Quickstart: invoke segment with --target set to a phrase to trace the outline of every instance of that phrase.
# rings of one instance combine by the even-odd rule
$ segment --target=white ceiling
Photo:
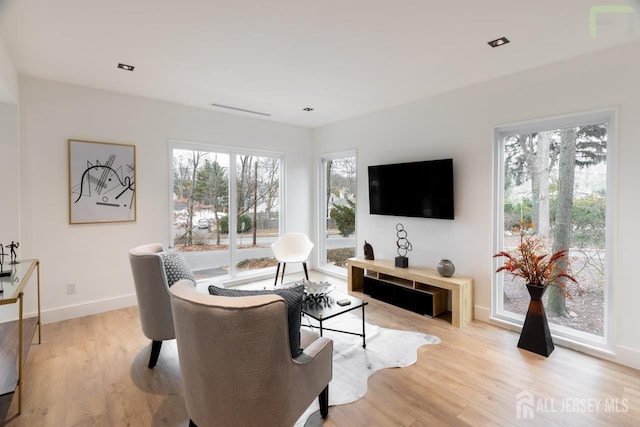
[[[285,123],[315,127],[437,94],[468,85],[640,39],[640,0],[469,0],[449,1],[419,0],[129,0],[0,0],[0,35],[19,74],[169,101],[211,110],[228,111],[209,106],[214,103],[271,114],[268,118],[247,113],[235,113]],[[505,35],[512,43],[493,49],[486,42]],[[135,65],[134,73],[117,69],[118,62]],[[633,7],[634,13],[615,12],[611,5]],[[590,11],[597,6],[610,8],[597,10],[595,25],[590,25]],[[311,113],[303,111],[304,106],[315,108]]]

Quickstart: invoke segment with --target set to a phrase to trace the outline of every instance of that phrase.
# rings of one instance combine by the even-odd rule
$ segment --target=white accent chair
[[[163,341],[175,339],[175,335],[169,295],[169,289],[165,272],[163,261],[159,253],[165,249],[158,242],[135,247],[129,251],[129,257],[137,298],[141,324],[144,335],[153,341],[148,367],[153,369],[157,362]]]
[[[215,296],[197,292],[190,281],[180,280],[170,288],[171,300],[186,407],[191,426],[260,426],[265,427],[292,426],[312,403],[315,398],[319,398],[321,417],[328,416],[328,385],[332,377],[333,341],[304,329],[300,330],[303,353],[292,359],[288,332],[287,307],[284,298],[273,294],[235,297]]]
[[[306,279],[309,280],[306,262],[309,257],[314,245],[305,233],[292,232],[284,234],[275,242],[271,246],[274,255],[278,262],[274,285],[277,285],[278,276],[280,269],[282,263],[282,270],[281,283],[283,282],[285,271],[286,263],[302,262]]]

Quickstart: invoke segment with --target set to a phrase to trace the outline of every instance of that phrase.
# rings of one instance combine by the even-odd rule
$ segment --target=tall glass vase
[[[554,346],[549,328],[547,319],[542,300],[542,297],[546,291],[546,287],[527,284],[527,289],[531,298],[523,326],[518,344],[518,347],[547,357],[553,352]]]

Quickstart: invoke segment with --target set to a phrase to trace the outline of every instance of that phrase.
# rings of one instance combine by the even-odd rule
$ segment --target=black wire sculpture
[[[404,228],[403,224],[400,223],[396,224],[397,238],[397,249],[398,257],[396,257],[395,262],[396,267],[407,268],[408,266],[408,259],[406,256],[408,251],[412,251],[412,245],[407,238],[407,232]]]

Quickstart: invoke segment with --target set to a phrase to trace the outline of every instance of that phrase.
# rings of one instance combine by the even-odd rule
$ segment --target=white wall
[[[17,74],[14,66],[4,46],[4,42],[0,36],[0,243],[7,245],[12,241],[19,241],[19,209],[20,191],[19,170],[18,113],[17,101],[18,93]],[[18,317],[17,307],[10,305],[0,312],[0,321],[12,320]],[[7,255],[3,261],[5,272],[9,267],[10,259]]]
[[[637,307],[640,296],[636,270],[640,225],[637,220],[640,204],[637,187],[640,182],[638,163],[640,159],[640,84],[640,44],[636,43],[532,70],[316,129],[314,133],[314,154],[357,148],[358,154],[358,173],[357,251],[361,256],[364,239],[373,245],[377,259],[396,257],[395,223],[403,222],[414,250],[408,254],[410,265],[434,268],[440,258],[450,258],[456,266],[456,273],[475,278],[475,318],[489,320],[491,299],[492,255],[492,167],[493,131],[496,126],[586,111],[619,107],[618,128],[614,158],[609,160],[617,186],[615,205],[612,270],[613,301],[615,329],[615,360],[640,369],[640,329],[634,326],[640,324],[640,312]],[[444,158],[454,158],[455,200],[455,221],[377,216],[368,215],[367,165]]]
[[[136,304],[127,251],[132,247],[149,242],[168,244],[170,222],[168,140],[174,139],[228,146],[247,147],[286,153],[286,229],[310,231],[310,189],[311,130],[304,128],[279,124],[263,120],[221,113],[21,76],[19,80],[20,98],[21,182],[21,237],[19,254],[21,258],[40,258],[42,266],[42,306],[44,323]],[[78,139],[136,144],[136,158],[137,221],[133,223],[118,223],[83,225],[70,225],[68,217],[68,173],[67,142],[69,138]],[[67,282],[76,282],[76,295],[66,295]]]
[[[13,64],[6,51],[2,38],[0,38],[0,243],[8,243],[12,240],[18,240],[19,224],[19,191],[20,187],[19,176],[17,95],[18,94],[17,75]]]
[[[5,244],[10,243],[12,240],[17,241],[19,237],[19,191],[20,187],[19,174],[18,140],[17,133],[18,126],[17,111],[17,106],[14,104],[0,104],[0,243]],[[8,258],[4,260],[8,263]]]
[[[0,36],[0,103],[7,103],[12,104],[17,103],[18,97],[18,77],[13,63],[6,50],[3,39]]]

